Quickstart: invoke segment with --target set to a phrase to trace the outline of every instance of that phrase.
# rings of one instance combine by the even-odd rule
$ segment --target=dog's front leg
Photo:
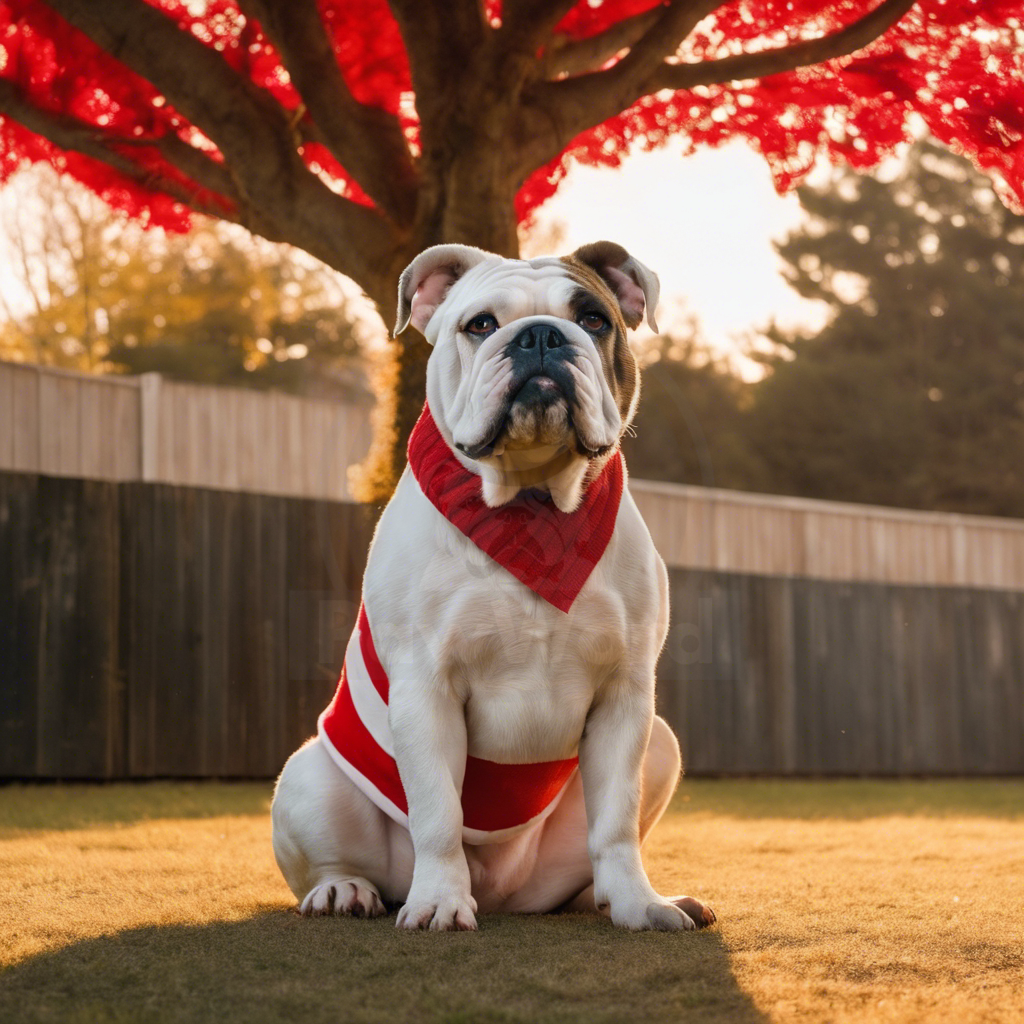
[[[609,914],[614,924],[636,930],[674,930],[695,928],[691,918],[653,889],[644,870],[640,852],[639,820],[643,761],[650,737],[654,713],[653,687],[623,679],[614,682],[589,712],[579,754],[588,825],[588,849],[594,873],[594,898],[598,909]]]
[[[397,927],[411,929],[450,930],[476,930],[476,903],[472,896],[470,874],[462,843],[462,816],[461,795],[467,752],[467,737],[464,708],[454,695],[439,693],[434,687],[424,693],[423,687],[395,685],[393,680],[389,717],[398,768],[408,803],[409,828],[414,850],[413,876],[407,900],[398,916]]]

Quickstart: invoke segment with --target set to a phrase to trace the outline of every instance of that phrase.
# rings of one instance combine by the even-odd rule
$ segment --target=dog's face
[[[638,396],[638,371],[626,331],[639,325],[646,309],[650,326],[658,295],[658,277],[614,243],[601,242],[581,248],[570,256],[512,261],[468,246],[444,245],[425,250],[402,274],[396,335],[412,322],[434,347],[427,368],[427,399],[441,433],[467,466],[482,475],[484,499],[493,506],[509,501],[524,486],[546,486],[558,506],[568,511],[577,505],[588,473],[614,451],[634,412]]]

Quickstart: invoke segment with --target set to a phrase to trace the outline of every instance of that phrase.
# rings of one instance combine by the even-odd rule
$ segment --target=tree
[[[365,361],[357,331],[346,313],[346,300],[333,274],[309,257],[254,239],[243,231],[203,220],[187,236],[145,231],[122,215],[114,218],[99,198],[47,168],[19,176],[1,207],[8,247],[8,277],[22,308],[3,295],[6,318],[0,326],[0,347],[8,357],[87,371],[139,372],[158,371],[175,379],[336,395],[351,400],[366,400]]]
[[[191,210],[237,222],[268,239],[291,242],[356,280],[391,321],[397,273],[417,251],[437,241],[472,243],[512,256],[517,250],[516,224],[552,193],[571,158],[615,165],[631,143],[652,146],[680,131],[693,147],[743,135],[763,151],[783,188],[800,178],[820,151],[861,168],[874,164],[905,137],[907,115],[916,111],[939,137],[997,177],[1006,196],[1024,202],[1020,50],[1024,2],[1009,0],[738,0],[724,5],[714,0],[504,0],[453,0],[441,5],[402,0],[117,0],[1,0],[0,135],[7,169],[22,159],[54,161],[114,205],[149,223],[183,228]],[[419,407],[425,346],[414,338],[398,349],[396,434],[378,439],[382,487],[401,461],[401,441]]]
[[[642,398],[631,434],[623,438],[622,447],[631,475],[636,478],[749,490],[767,490],[770,486],[765,468],[751,441],[745,418],[751,395],[751,386],[743,382],[723,360],[715,357],[705,340],[701,338],[695,321],[691,321],[689,334],[682,337],[659,337],[642,350]]]
[[[811,217],[807,227],[778,246],[802,295],[826,300],[837,310],[831,323],[816,337],[788,337],[773,331],[781,353],[769,359],[770,375],[754,387],[747,422],[748,438],[767,467],[771,489],[817,497],[966,512],[1024,516],[1024,221],[998,203],[988,182],[963,161],[929,142],[914,147],[904,170],[892,184],[847,174],[824,191],[801,187],[799,198]]]

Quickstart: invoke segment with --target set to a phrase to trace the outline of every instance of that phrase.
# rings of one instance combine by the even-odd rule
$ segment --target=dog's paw
[[[299,909],[302,916],[321,916],[330,915],[362,917],[376,917],[386,914],[386,909],[375,886],[363,878],[355,877],[340,877],[327,880],[312,889],[303,900]]]
[[[697,927],[691,917],[683,910],[670,902],[652,902],[647,906],[645,914],[646,925],[641,925],[642,929],[665,931],[693,930]]]
[[[614,924],[620,927],[635,931],[657,930],[664,931],[692,930],[697,926],[688,914],[670,901],[659,898],[656,902],[636,902],[626,907],[612,905],[610,915]]]
[[[476,902],[470,897],[443,897],[438,899],[411,899],[400,909],[396,927],[411,930],[451,931],[456,930],[478,930],[475,916]]]
[[[716,915],[710,907],[691,897],[686,896],[670,897],[670,902],[690,917],[697,929],[702,929],[716,923],[717,919]]]

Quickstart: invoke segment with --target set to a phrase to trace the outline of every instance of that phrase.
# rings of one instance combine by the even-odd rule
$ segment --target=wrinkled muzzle
[[[509,447],[524,448],[543,445],[564,445],[592,458],[605,452],[618,441],[622,426],[619,411],[606,382],[600,355],[591,339],[578,325],[553,316],[524,318],[502,328],[480,345],[468,374],[459,387],[448,418],[456,448],[472,459],[486,458]]]

